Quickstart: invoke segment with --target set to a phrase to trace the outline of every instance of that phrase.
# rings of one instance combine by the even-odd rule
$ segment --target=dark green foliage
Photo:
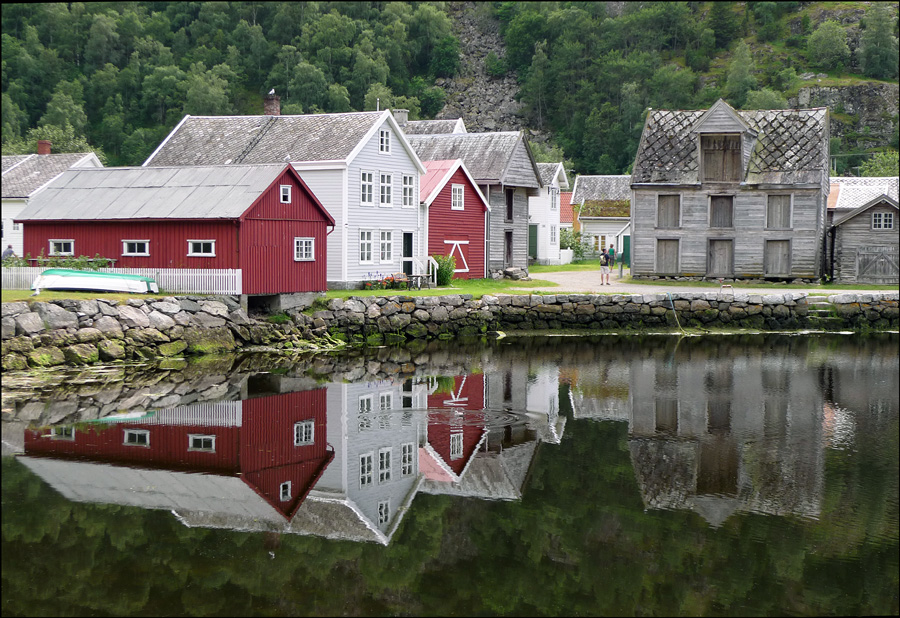
[[[898,60],[900,56],[898,52],[897,19],[893,17],[890,4],[881,2],[874,2],[867,9],[865,21],[865,30],[861,38],[861,62],[866,76],[878,79],[896,79],[898,75]]]
[[[485,68],[488,74],[494,77],[501,77],[506,74],[507,70],[505,61],[497,56],[493,50],[488,53],[485,59]]]
[[[458,39],[452,35],[444,38],[436,45],[432,55],[430,66],[430,73],[436,77],[452,77],[457,73],[459,66],[459,52],[460,48]]]
[[[712,2],[708,19],[708,26],[714,31],[716,48],[728,48],[738,33],[740,28],[740,16],[735,10],[736,2]]]
[[[438,264],[436,279],[438,286],[445,286],[450,285],[454,272],[456,264],[455,256],[450,256],[434,255],[433,258]]]

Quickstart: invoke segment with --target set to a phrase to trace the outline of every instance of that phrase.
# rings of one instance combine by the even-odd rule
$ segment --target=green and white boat
[[[52,290],[70,290],[139,293],[158,293],[159,289],[155,280],[149,277],[137,275],[53,268],[43,271],[33,282],[31,289],[38,293],[43,289]]]

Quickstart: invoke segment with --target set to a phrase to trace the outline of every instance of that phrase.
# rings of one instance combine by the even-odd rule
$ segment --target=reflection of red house
[[[429,409],[427,435],[427,445],[424,450],[430,457],[420,457],[420,470],[431,480],[459,481],[472,458],[486,437],[488,432],[483,411],[484,407],[484,374],[470,374],[465,376],[455,376],[452,393],[436,391],[428,396],[427,403]]]
[[[101,421],[49,428],[29,429],[25,431],[25,451],[27,455],[88,461],[143,468],[158,469],[237,477],[286,518],[290,520],[334,456],[333,450],[326,442],[326,389],[321,388],[235,402],[181,407],[149,414],[135,419],[116,422]]]
[[[490,207],[460,158],[455,160],[425,161],[426,173],[420,180],[420,199],[428,208],[428,255],[454,256],[456,261],[455,277],[463,279],[485,278],[486,274],[485,247],[486,220]]]

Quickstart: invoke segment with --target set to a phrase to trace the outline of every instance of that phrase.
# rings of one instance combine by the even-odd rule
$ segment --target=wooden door
[[[506,231],[504,237],[505,241],[504,248],[504,268],[509,267],[513,265],[513,231]]]
[[[715,239],[717,240],[709,240],[707,276],[718,277],[729,277],[733,276],[733,240]]]
[[[679,241],[676,239],[659,239],[657,243],[656,270],[657,274],[676,274],[679,272],[678,267],[678,255]]]
[[[402,270],[406,275],[410,275],[414,274],[413,261],[413,233],[409,232],[403,232],[402,249]]]
[[[860,246],[857,250],[857,283],[884,284],[896,284],[900,283],[898,264],[898,248],[894,246]]]
[[[535,224],[530,224],[529,227],[528,255],[530,259],[536,259],[537,255],[537,240],[538,226]]]
[[[771,240],[766,242],[765,248],[764,265],[764,272],[766,276],[773,275],[789,275],[791,272],[791,249],[789,240]]]

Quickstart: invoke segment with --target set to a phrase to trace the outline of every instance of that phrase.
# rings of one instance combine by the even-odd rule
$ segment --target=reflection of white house
[[[560,217],[561,209],[560,200],[561,190],[569,188],[568,180],[562,163],[536,163],[541,176],[542,187],[537,195],[528,197],[529,229],[529,257],[539,264],[560,264],[559,247]]]

